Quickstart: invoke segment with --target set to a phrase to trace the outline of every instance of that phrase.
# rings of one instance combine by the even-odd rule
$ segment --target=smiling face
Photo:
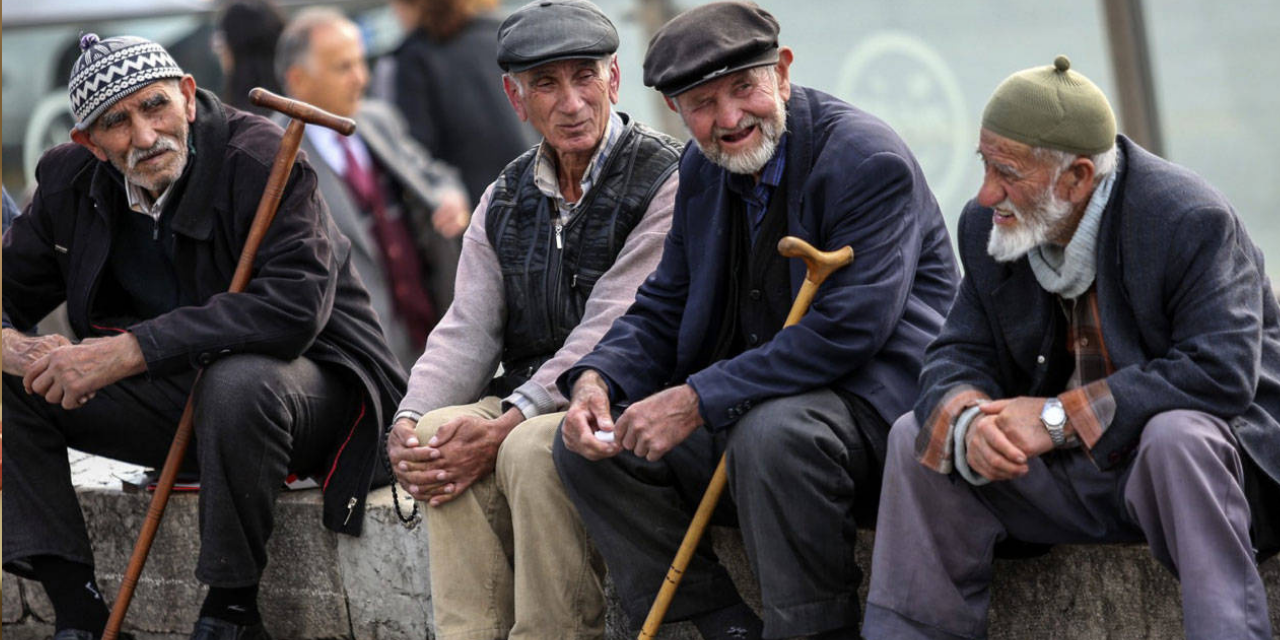
[[[187,138],[190,124],[195,120],[196,106],[194,98],[196,85],[192,76],[188,75],[176,81],[164,80],[153,83],[129,95],[97,118],[86,131],[72,130],[72,139],[89,149],[100,161],[108,161],[125,175],[129,181],[149,191],[154,198],[180,177],[186,166],[188,158]]]
[[[701,151],[710,161],[735,174],[757,174],[772,157],[786,127],[786,102],[790,96],[788,69],[793,56],[789,48],[779,50],[779,60],[776,65],[745,69],[693,88],[668,101],[669,105],[679,113],[686,127]]]
[[[528,122],[541,134],[549,146],[560,156],[590,156],[602,139],[609,119],[610,106],[617,103],[620,79],[616,56],[608,59],[572,59],[551,62],[516,74],[516,78],[504,77],[504,87],[511,103],[521,121]]]
[[[1063,169],[1039,157],[1030,146],[998,135],[983,128],[980,135],[978,153],[984,164],[984,178],[976,199],[979,205],[993,209],[993,225],[988,244],[988,253],[999,262],[1015,261],[1035,247],[1047,243],[1066,245],[1073,234],[1091,190],[1081,191],[1080,184],[1091,184],[1092,164],[1087,158],[1079,158]]]

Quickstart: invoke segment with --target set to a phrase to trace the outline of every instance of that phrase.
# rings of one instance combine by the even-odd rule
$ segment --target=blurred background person
[[[391,0],[392,9],[408,33],[379,75],[385,79],[378,94],[397,105],[409,124],[411,134],[436,157],[458,169],[471,202],[478,202],[488,184],[511,160],[535,144],[529,128],[522,126],[509,106],[502,89],[501,71],[493,61],[500,19],[495,10],[499,0]]]
[[[225,102],[237,108],[268,116],[271,111],[253,105],[248,98],[249,91],[257,86],[281,94],[282,89],[274,68],[275,48],[285,23],[284,15],[273,0],[233,0],[218,14],[212,44],[223,72],[223,83],[220,97]]]
[[[334,8],[309,8],[298,13],[286,26],[277,44],[276,67],[287,95],[357,122],[357,132],[348,138],[324,127],[308,127],[301,146],[317,172],[319,188],[338,227],[351,239],[355,267],[365,282],[391,348],[407,370],[422,352],[428,334],[451,302],[462,234],[470,219],[469,202],[453,169],[431,157],[408,133],[406,124],[391,104],[363,96],[369,77],[361,35],[356,25]]]

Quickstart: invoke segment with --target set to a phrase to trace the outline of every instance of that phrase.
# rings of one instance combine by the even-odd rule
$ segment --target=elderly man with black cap
[[[297,162],[244,293],[226,293],[283,134],[279,126],[227,106],[181,71],[161,45],[128,35],[101,40],[89,33],[70,77],[74,142],[47,151],[37,169],[38,188],[28,209],[4,236],[3,290],[5,535],[4,569],[39,580],[53,604],[57,639],[97,638],[108,616],[94,579],[93,556],[68,472],[67,447],[151,466],[162,465],[199,367],[204,369],[194,402],[195,447],[188,451],[187,468],[200,470],[200,550],[195,576],[210,587],[191,638],[266,638],[256,599],[272,528],[274,500],[289,472],[318,473],[324,485],[324,525],[341,532],[359,534],[366,495],[375,474],[386,477],[378,456],[381,419],[395,411],[404,382],[350,261],[350,244],[334,227],[316,191],[316,175],[304,161]],[[21,334],[64,300],[78,341]]]
[[[668,617],[693,620],[705,638],[855,637],[861,574],[854,560],[855,517],[869,524],[878,493],[880,465],[890,421],[911,406],[925,347],[938,331],[955,292],[956,268],[941,213],[910,150],[885,123],[831,96],[789,82],[793,51],[778,45],[779,26],[773,16],[752,4],[726,1],[692,9],[667,23],[651,40],[644,64],[645,82],[661,90],[696,142],[684,151],[673,223],[659,267],[639,290],[636,303],[559,383],[573,398],[554,457],[571,496],[608,566],[631,621],[638,626],[652,602],[720,452],[726,450],[729,487],[764,602],[764,625],[743,603],[705,540],[692,559]],[[800,324],[781,328],[806,267],[778,255],[776,245],[784,235],[798,236],[824,251],[852,245],[856,262],[829,278]],[[613,442],[592,432],[613,430]]]
[[[543,0],[521,7],[502,24],[498,37],[498,64],[505,70],[504,89],[516,114],[543,135],[542,143],[512,161],[485,193],[464,236],[455,299],[412,370],[409,388],[387,444],[400,485],[429,505],[427,524],[436,637],[445,640],[504,638],[599,638],[604,630],[602,567],[559,481],[551,457],[551,445],[567,402],[554,383],[559,375],[589,350],[635,298],[636,289],[656,266],[671,221],[680,144],[614,110],[620,82],[615,27],[595,5],[584,0]],[[499,362],[504,375],[491,379]]]
[[[1117,132],[1113,113],[1104,94],[1061,55],[1051,65],[1015,72],[996,89],[984,111],[978,149],[986,170],[982,187],[963,212],[957,234],[966,277],[941,335],[928,354],[915,411],[897,421],[890,436],[864,635],[869,638],[985,638],[993,544],[1007,538],[1039,544],[1148,541],[1154,556],[1180,578],[1187,638],[1271,639],[1267,600],[1255,561],[1280,547],[1273,515],[1280,502],[1280,314],[1260,253],[1227,200],[1198,176],[1151,154]]]

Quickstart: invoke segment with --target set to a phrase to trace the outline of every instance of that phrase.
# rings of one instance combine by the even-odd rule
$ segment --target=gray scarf
[[[1095,189],[1078,226],[1067,246],[1063,247],[1048,243],[1037,246],[1028,252],[1028,260],[1038,282],[1044,289],[1065,299],[1074,299],[1087,291],[1095,280],[1097,243],[1101,220],[1116,178],[1116,172],[1112,172]]]

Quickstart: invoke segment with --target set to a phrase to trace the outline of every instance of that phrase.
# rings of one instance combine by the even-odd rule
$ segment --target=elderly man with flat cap
[[[521,7],[502,24],[498,37],[498,64],[505,70],[504,87],[515,113],[543,135],[542,143],[512,161],[485,192],[465,233],[454,303],[431,336],[412,372],[408,390],[387,444],[400,485],[429,506],[427,524],[436,637],[445,640],[505,638],[599,638],[604,634],[603,567],[560,483],[551,458],[551,445],[568,402],[554,384],[559,375],[588,351],[634,300],[636,289],[656,266],[671,219],[681,144],[612,109],[618,97],[617,31],[597,6],[584,0],[544,0]],[[492,379],[499,362],[504,375]]]
[[[864,635],[869,638],[985,638],[993,546],[1007,537],[1035,544],[1148,541],[1154,556],[1181,579],[1186,637],[1196,639],[1271,639],[1266,597],[1255,561],[1280,548],[1273,512],[1280,504],[1280,312],[1259,251],[1226,198],[1197,175],[1151,154],[1116,132],[1114,116],[1104,94],[1061,55],[1051,65],[1016,72],[996,88],[984,111],[978,149],[986,170],[981,188],[962,214],[958,234],[965,276],[942,333],[929,350],[916,409],[896,422],[890,435]]]
[[[668,618],[692,619],[706,638],[854,637],[861,575],[853,556],[857,522],[871,523],[889,423],[912,403],[925,348],[937,333],[954,295],[957,272],[942,215],[909,148],[885,123],[827,94],[789,83],[792,50],[778,45],[779,26],[773,16],[751,4],[726,1],[692,9],[667,23],[651,40],[644,64],[645,82],[661,91],[694,137],[681,161],[674,218],[660,265],[597,348],[569,370],[559,383],[573,398],[554,457],[572,498],[605,560],[633,625],[642,622],[722,451],[726,450],[731,501],[721,506],[722,520],[740,524],[764,600],[764,624],[745,606],[705,539],[683,578]],[[858,257],[828,280],[799,324],[781,328],[806,272],[804,263],[779,256],[777,242],[789,234],[826,251],[850,245]],[[613,442],[598,439],[594,431],[613,431]]]
[[[368,294],[351,265],[351,246],[334,225],[316,189],[316,174],[304,160],[296,162],[243,293],[226,293],[284,133],[268,120],[224,105],[180,69],[160,45],[131,35],[102,39],[88,33],[69,79],[75,141],[51,149],[39,161],[35,198],[3,238],[4,379],[4,569],[39,580],[53,604],[57,640],[96,639],[108,616],[94,580],[93,555],[68,471],[67,447],[149,466],[162,465],[199,368],[204,370],[194,397],[194,442],[184,466],[200,472],[200,551],[195,576],[209,587],[192,639],[267,638],[257,604],[258,583],[267,561],[275,498],[289,473],[316,473],[324,488],[323,523],[335,531],[359,535],[368,488],[388,477],[379,456],[381,427],[399,402],[404,380],[378,325]],[[78,344],[57,336],[22,334],[64,300]]]

